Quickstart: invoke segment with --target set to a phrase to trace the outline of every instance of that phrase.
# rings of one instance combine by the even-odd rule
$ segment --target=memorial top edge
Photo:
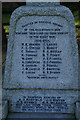
[[[48,7],[49,6],[45,7],[38,7],[34,6],[36,7],[31,6],[33,7],[27,6],[23,6],[19,7],[13,11],[12,16],[11,14],[10,24],[14,26],[14,23],[12,22],[16,22],[20,17],[25,16],[31,16],[35,15],[40,16],[52,16],[57,15],[58,16],[62,16],[68,20],[66,21],[72,22],[70,21],[74,21],[74,18],[72,13],[70,9],[64,6],[60,5],[59,6],[51,7],[52,6]]]
[[[49,6],[42,7],[41,5],[41,7],[37,6],[38,7],[34,6],[30,7],[32,6],[21,6],[15,9],[12,14],[11,16],[14,16],[22,14],[31,15],[32,13],[32,16],[35,12],[37,16],[39,13],[40,15],[45,14],[46,15],[47,14],[54,15],[56,12],[56,14],[60,14],[66,12],[66,14],[70,14],[72,17],[73,15],[71,11],[68,7],[61,5],[57,6],[53,6],[55,7]]]

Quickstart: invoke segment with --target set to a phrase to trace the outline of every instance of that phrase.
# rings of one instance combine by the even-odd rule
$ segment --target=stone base
[[[80,102],[76,102],[76,118],[80,120]]]
[[[2,117],[3,119],[1,120],[5,120],[6,116],[7,118],[8,112],[8,101],[6,101],[4,100],[2,104]]]
[[[50,114],[50,113],[48,113],[46,114],[46,113],[10,113],[8,116],[7,120],[11,118],[11,119],[13,118],[16,119],[17,118],[17,119],[23,118],[23,119],[26,118],[26,119],[29,119],[32,120],[34,118],[40,119],[41,118],[41,120],[43,120],[44,118],[47,118],[48,119],[48,118],[54,118],[57,119],[58,118],[59,119],[59,118],[64,118],[64,120],[68,119],[69,120],[70,119],[70,120],[75,120],[75,116],[73,114]],[[21,120],[22,120],[22,119]],[[50,119],[49,120],[50,120]]]

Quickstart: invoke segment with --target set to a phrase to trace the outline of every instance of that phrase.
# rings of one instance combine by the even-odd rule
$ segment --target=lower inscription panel
[[[28,97],[24,96],[22,98],[18,98],[20,99],[15,103],[15,109],[16,107],[17,111],[22,112],[59,112],[64,110],[68,110],[68,107],[65,99],[63,99],[60,97],[47,96],[43,97],[39,96],[26,96]]]
[[[56,113],[74,113],[75,111],[75,104],[78,99],[78,92],[76,91],[65,91],[61,90],[63,91],[55,90],[56,91],[50,90],[14,90],[10,91],[12,90],[7,90],[3,93],[5,93],[4,98],[8,100],[9,100],[9,109],[10,111],[8,112],[41,112]]]

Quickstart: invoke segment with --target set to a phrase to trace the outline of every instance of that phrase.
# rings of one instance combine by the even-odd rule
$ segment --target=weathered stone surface
[[[4,100],[3,99],[2,108],[2,116],[3,120],[5,120],[6,116],[7,118],[8,112],[8,101]]]
[[[76,118],[79,119],[80,119],[80,102],[76,102]]]
[[[29,6],[34,7],[32,6],[39,7],[43,7],[41,6],[46,7],[46,6],[50,7],[54,7],[58,5],[60,5],[60,0],[55,1],[55,2],[50,0],[49,1],[41,2],[36,2],[38,1],[34,2],[30,2],[26,1],[26,5]]]
[[[76,91],[72,91],[54,90],[56,91],[50,90],[11,90],[13,91],[9,90],[6,90],[4,95],[4,98],[10,101],[9,104],[9,111],[12,112],[36,112],[34,113],[38,112],[43,113],[41,112],[58,113],[73,113],[74,115],[75,111],[75,103],[78,99],[77,94],[79,93]]]
[[[74,19],[72,14],[70,10],[67,8],[63,6],[49,7],[27,7],[23,6],[15,10],[12,15],[10,26],[11,24],[10,31],[8,45],[7,59],[6,64],[5,75],[4,84],[4,88],[41,88],[60,89],[77,89],[78,87],[78,54],[76,40],[75,32]]]
[[[79,62],[78,73],[78,88],[80,91],[80,56],[79,58]],[[79,98],[79,100],[80,100],[80,99]]]
[[[0,85],[0,119],[2,119],[2,90]]]
[[[19,8],[14,11],[11,17],[10,28],[8,44],[7,57],[6,61],[5,74],[3,84],[3,98],[9,101],[9,112],[35,113],[37,116],[37,113],[42,113],[46,114],[47,113],[52,114],[50,113],[59,114],[75,114],[76,104],[75,106],[76,101],[79,101],[79,94],[78,90],[79,86],[78,81],[78,53],[76,39],[74,22],[74,18],[71,12],[68,8],[59,5],[54,7],[50,6],[44,7],[45,6],[41,4],[38,6],[24,6]]]
[[[68,119],[69,120],[75,120],[75,118],[74,114],[58,114],[46,113],[47,114],[43,113],[36,113],[38,114],[32,113],[10,113],[8,117],[10,119],[14,119],[12,118],[17,119],[15,118],[19,119],[23,118],[21,119],[25,118],[28,119],[29,118],[33,119],[34,118],[38,118],[36,119],[40,118],[43,120],[45,119],[44,118],[48,119],[49,118],[53,119],[51,118],[55,119],[55,118],[59,119],[63,118],[64,120]],[[43,119],[42,119],[42,118],[43,118]]]
[[[2,101],[0,99],[0,119],[2,119]]]

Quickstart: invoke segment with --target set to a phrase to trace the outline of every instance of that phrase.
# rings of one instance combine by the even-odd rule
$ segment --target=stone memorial
[[[9,102],[9,112],[22,113],[27,113],[25,114],[32,113],[45,113],[46,117],[46,113],[61,114],[65,113],[66,114],[76,114],[76,103],[78,100],[78,53],[76,39],[75,29],[74,22],[74,18],[71,12],[67,7],[60,5],[57,3],[27,3],[27,6],[23,6],[16,9],[12,14],[10,24],[10,28],[8,44],[7,56],[6,63],[5,74],[3,83],[4,99],[8,100]]]

